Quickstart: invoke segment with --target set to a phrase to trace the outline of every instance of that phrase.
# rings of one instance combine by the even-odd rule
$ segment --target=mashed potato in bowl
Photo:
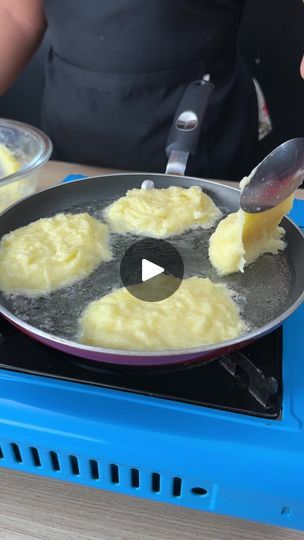
[[[205,194],[199,186],[194,186],[186,188],[172,186],[164,189],[155,188],[151,189],[130,189],[125,196],[117,200],[105,210],[105,217],[112,230],[120,234],[130,233],[157,238],[165,238],[169,236],[182,233],[189,229],[200,227],[206,229],[212,228],[220,218],[222,214],[209,196]]]
[[[5,178],[17,172],[22,167],[19,161],[12,151],[4,144],[0,144],[0,212],[1,212],[18,200],[24,196],[24,188],[28,182],[22,179],[8,184],[2,185],[1,179]]]

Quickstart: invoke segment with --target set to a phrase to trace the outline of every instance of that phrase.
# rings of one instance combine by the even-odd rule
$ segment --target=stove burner
[[[282,356],[282,331],[278,329],[238,352],[209,362],[164,367],[146,368],[130,367],[96,363],[71,356],[57,351],[39,343],[20,332],[0,317],[0,367],[4,369],[51,377],[124,391],[194,404],[200,406],[211,407],[233,412],[273,419],[279,418],[281,409],[282,393],[282,376],[281,372]]]

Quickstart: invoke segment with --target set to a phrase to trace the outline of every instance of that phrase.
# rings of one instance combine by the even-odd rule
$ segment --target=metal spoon
[[[304,179],[304,138],[295,138],[280,145],[264,158],[262,162],[252,171],[248,182],[243,189],[240,199],[240,205],[243,210],[249,213],[259,213],[270,209],[276,206],[291,195],[302,183]]]

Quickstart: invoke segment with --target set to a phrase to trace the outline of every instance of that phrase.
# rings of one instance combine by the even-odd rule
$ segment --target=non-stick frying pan
[[[236,291],[243,315],[250,325],[250,330],[239,338],[205,347],[182,350],[150,352],[128,351],[97,348],[80,344],[76,340],[79,316],[89,302],[109,292],[112,288],[122,286],[119,271],[120,260],[128,246],[140,238],[131,235],[121,236],[115,234],[111,238],[114,257],[112,261],[105,263],[86,279],[71,286],[41,298],[31,299],[20,296],[8,297],[0,293],[0,313],[20,329],[36,339],[54,348],[94,361],[133,366],[152,366],[204,361],[239,348],[276,328],[292,313],[301,302],[304,292],[304,238],[300,230],[288,219],[284,217],[282,224],[286,232],[287,249],[277,255],[265,255],[245,269],[244,274],[239,273],[220,279],[208,261],[208,243],[210,232],[199,229],[168,239],[180,252],[184,260],[185,277],[193,275],[207,276],[214,281],[226,283]],[[127,173],[92,178],[56,186],[22,200],[0,215],[0,238],[5,234],[40,218],[50,216],[60,212],[75,212],[86,211],[98,218],[102,218],[103,209],[115,199],[125,194],[126,190],[136,187],[140,188],[143,181],[152,179],[156,188],[174,185],[184,187],[196,185],[201,187],[225,213],[236,211],[239,207],[240,194],[237,189],[211,181],[174,175]],[[192,151],[180,144],[172,151]]]

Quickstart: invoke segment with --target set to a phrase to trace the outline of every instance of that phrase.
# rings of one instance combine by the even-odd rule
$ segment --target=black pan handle
[[[186,89],[178,106],[169,135],[166,148],[168,158],[172,151],[183,152],[194,155],[197,149],[203,118],[207,107],[209,98],[215,86],[210,82],[208,74],[204,79],[192,82]]]

